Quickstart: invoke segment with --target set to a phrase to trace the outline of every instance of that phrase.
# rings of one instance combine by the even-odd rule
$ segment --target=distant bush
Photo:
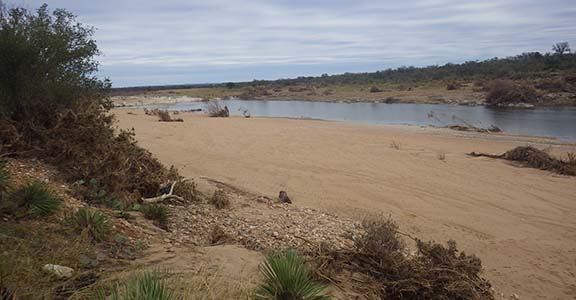
[[[167,110],[159,110],[158,113],[159,121],[164,122],[183,122],[183,119],[179,118],[172,118],[170,114]]]
[[[448,85],[447,83],[446,89],[449,90],[457,90],[461,88],[462,86],[458,83],[449,83]]]
[[[310,269],[303,258],[293,251],[288,251],[277,254],[270,254],[266,257],[266,261],[261,267],[261,271],[265,281],[258,287],[255,296],[255,300],[317,300],[330,299],[333,297],[323,293],[326,287],[325,285],[315,281],[312,277]]]
[[[219,102],[215,101],[211,101],[206,104],[206,112],[207,110],[209,116],[212,117],[229,117],[229,112],[227,106],[222,107]]]
[[[511,81],[501,80],[496,80],[490,86],[486,98],[486,104],[493,106],[499,106],[517,103],[535,103],[538,99],[538,92],[532,87],[515,83]]]
[[[47,184],[38,181],[34,181],[19,188],[10,195],[11,201],[17,206],[16,211],[23,209],[25,214],[31,216],[45,216],[50,215],[58,211],[63,200],[59,197],[53,194],[53,192],[49,189]]]
[[[148,204],[143,206],[142,206],[140,210],[144,215],[148,219],[154,221],[159,228],[167,229],[169,217],[170,213],[168,208],[164,205],[160,204]]]
[[[375,86],[372,86],[369,91],[371,93],[379,93],[383,91],[383,90]]]
[[[87,233],[94,241],[101,241],[106,239],[110,234],[112,229],[112,225],[110,220],[105,214],[101,212],[96,210],[92,210],[84,208],[80,208],[73,217],[73,221],[76,227],[80,230]]]
[[[156,272],[143,272],[129,279],[127,283],[115,286],[108,297],[104,291],[101,291],[98,295],[98,300],[180,300],[184,298],[178,296],[174,290],[168,287],[164,281],[160,279],[160,274]]]

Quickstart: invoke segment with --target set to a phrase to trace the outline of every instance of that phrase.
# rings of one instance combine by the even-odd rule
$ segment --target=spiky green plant
[[[53,193],[45,183],[38,181],[33,181],[21,187],[12,193],[11,197],[14,203],[20,208],[25,208],[25,215],[36,216],[44,216],[53,214],[59,209],[62,202],[63,202],[62,198],[55,195]]]
[[[265,281],[259,285],[255,295],[255,300],[318,300],[331,299],[331,296],[323,293],[326,286],[312,279],[309,268],[304,259],[293,251],[287,251],[277,254],[271,254],[267,256],[266,261],[261,267],[261,271]]]
[[[111,223],[109,218],[104,214],[98,211],[84,208],[80,208],[74,215],[73,220],[78,228],[84,231],[86,231],[91,238],[97,241],[103,240],[110,234],[111,230]]]
[[[98,300],[179,300],[184,298],[179,296],[170,288],[166,284],[163,280],[161,280],[158,272],[144,272],[138,274],[133,277],[124,285],[118,285],[113,288],[109,297],[106,297],[105,293],[101,291],[98,296]]]
[[[168,223],[169,215],[169,211],[167,207],[161,204],[149,204],[141,207],[140,210],[144,215],[148,219],[153,220],[158,226],[162,228],[166,228]]]

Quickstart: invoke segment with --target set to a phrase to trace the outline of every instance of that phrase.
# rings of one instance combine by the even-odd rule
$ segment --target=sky
[[[368,72],[403,66],[421,66],[509,56],[532,51],[549,52],[554,42],[567,41],[576,49],[576,0],[376,0],[211,0],[207,1],[185,0],[4,0],[7,5],[16,5],[34,9],[46,2],[50,8],[65,8],[77,15],[80,22],[96,28],[95,38],[101,51],[99,77],[110,77],[115,87],[240,81],[284,78],[353,72]]]

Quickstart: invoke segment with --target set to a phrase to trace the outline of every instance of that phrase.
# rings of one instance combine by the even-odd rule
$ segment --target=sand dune
[[[516,167],[507,162],[483,158],[467,157],[465,153],[473,151],[500,153],[518,145],[533,145],[542,148],[552,145],[552,152],[558,154],[576,150],[576,146],[542,139],[501,135],[492,136],[437,129],[402,126],[382,126],[306,120],[259,118],[244,119],[240,118],[216,119],[183,114],[184,123],[162,123],[140,111],[134,111],[135,115],[127,114],[128,110],[115,110],[122,128],[135,128],[138,141],[165,163],[177,166],[185,175],[210,177],[252,191],[275,197],[279,190],[286,190],[297,205],[319,208],[344,216],[361,218],[369,214],[389,214],[398,221],[403,229],[421,238],[442,241],[453,239],[468,253],[474,253],[481,257],[488,276],[498,293],[517,294],[523,299],[576,299],[576,178],[556,175],[543,171]],[[391,143],[399,144],[399,149],[391,148]],[[440,154],[445,155],[445,160],[438,159]]]

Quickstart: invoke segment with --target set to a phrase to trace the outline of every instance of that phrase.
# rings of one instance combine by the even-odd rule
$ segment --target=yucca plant
[[[167,207],[161,204],[149,204],[141,207],[140,210],[144,215],[148,219],[153,220],[159,227],[163,228],[167,228],[167,225],[169,217],[169,211]]]
[[[20,208],[25,208],[25,215],[36,216],[44,216],[53,214],[59,209],[62,202],[63,202],[62,198],[55,195],[53,193],[45,183],[38,181],[33,181],[21,187],[12,193],[11,197],[14,203]]]
[[[145,272],[138,274],[132,278],[124,285],[118,285],[113,288],[109,297],[107,297],[104,292],[100,292],[97,299],[100,300],[179,300],[184,298],[177,295],[172,289],[168,287],[164,281],[160,279],[158,272]]]
[[[255,295],[255,300],[317,300],[332,299],[330,295],[323,293],[326,286],[312,279],[309,268],[304,259],[293,251],[287,251],[277,254],[271,254],[267,256],[266,261],[261,267],[261,271],[265,281],[259,285]]]
[[[74,214],[73,220],[76,226],[80,229],[87,232],[91,238],[97,241],[103,240],[110,234],[111,230],[111,223],[109,218],[104,214],[100,212],[95,210],[90,210],[85,208],[81,208]]]

